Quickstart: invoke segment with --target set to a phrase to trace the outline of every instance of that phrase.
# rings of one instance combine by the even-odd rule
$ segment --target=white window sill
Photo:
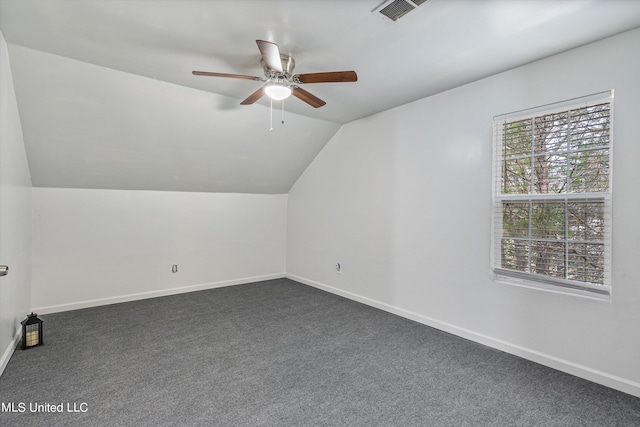
[[[501,275],[500,274],[492,273],[490,278],[496,283],[503,284],[541,291],[565,295],[580,297],[599,301],[610,302],[611,298],[610,292],[606,294],[597,293],[586,290],[579,289],[567,288],[560,286],[552,285],[529,280],[525,280]]]

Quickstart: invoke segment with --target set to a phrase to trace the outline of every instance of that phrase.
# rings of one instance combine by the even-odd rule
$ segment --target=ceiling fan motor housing
[[[290,81],[293,74],[293,70],[295,66],[295,62],[293,57],[284,54],[280,54],[280,58],[282,66],[283,72],[281,73],[268,68],[263,59],[261,59],[261,64],[263,68],[265,76],[268,78],[284,79],[283,78]]]

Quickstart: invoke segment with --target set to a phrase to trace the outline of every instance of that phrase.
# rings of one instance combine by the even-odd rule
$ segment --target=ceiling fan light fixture
[[[291,95],[292,91],[290,87],[280,84],[269,84],[264,88],[265,94],[272,99],[277,101],[286,99]]]

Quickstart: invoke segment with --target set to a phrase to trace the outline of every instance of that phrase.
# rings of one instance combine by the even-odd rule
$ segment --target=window
[[[613,92],[607,92],[543,107],[494,117],[494,193],[492,271],[497,280],[572,293],[604,297],[609,297],[611,284],[611,136]]]

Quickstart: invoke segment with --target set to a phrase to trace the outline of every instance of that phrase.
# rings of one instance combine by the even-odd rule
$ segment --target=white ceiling
[[[640,26],[640,0],[430,0],[394,23],[373,11],[382,0],[289,0],[0,0],[0,29],[7,42],[29,164],[34,186],[51,187],[266,193],[285,193],[342,124]],[[296,59],[295,73],[356,70],[359,82],[308,84],[303,87],[328,103],[317,110],[293,97],[285,102],[285,124],[281,124],[279,102],[273,112],[273,131],[269,131],[270,110],[266,98],[249,107],[238,103],[261,86],[261,82],[191,75],[192,70],[263,76],[255,39],[270,40]]]

